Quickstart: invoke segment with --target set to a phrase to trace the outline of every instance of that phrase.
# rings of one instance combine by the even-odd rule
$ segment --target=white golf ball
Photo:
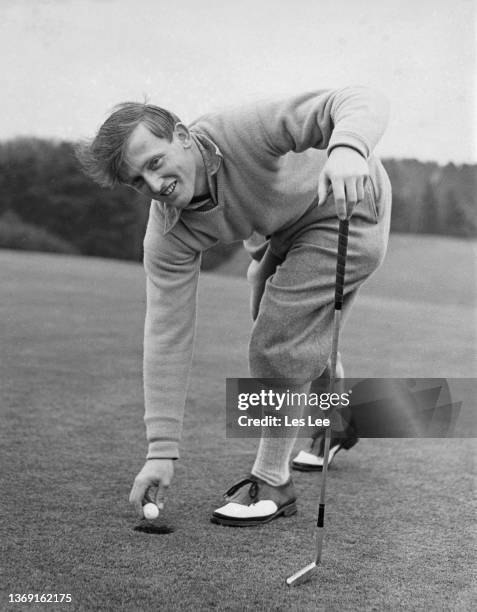
[[[147,503],[143,506],[143,513],[145,518],[149,520],[156,519],[159,515],[159,509],[157,505],[151,502]]]

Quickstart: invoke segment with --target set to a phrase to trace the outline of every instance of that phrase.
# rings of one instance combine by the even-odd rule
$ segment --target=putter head
[[[313,571],[317,566],[315,562],[313,562],[308,565],[297,572],[288,578],[287,578],[286,582],[289,587],[297,586],[305,582],[310,578]]]

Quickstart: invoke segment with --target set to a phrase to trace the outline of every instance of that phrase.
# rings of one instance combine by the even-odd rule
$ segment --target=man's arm
[[[345,146],[353,149],[360,153],[364,158],[368,158],[383,134],[388,121],[389,107],[387,100],[383,95],[371,89],[363,87],[347,87],[342,89],[311,92],[274,101],[256,104],[255,109],[270,147],[275,155],[283,155],[291,151],[300,152],[310,148],[327,149],[328,155],[336,147]]]
[[[200,253],[188,249],[171,235],[164,236],[154,210],[153,202],[144,245],[144,264],[147,277],[147,305],[144,335],[144,371],[145,420],[148,445],[147,461],[134,481],[129,500],[134,504],[139,515],[142,516],[142,503],[145,496],[163,506],[165,490],[169,485],[173,474],[173,460],[179,457],[179,444],[191,362],[195,329],[197,284],[200,264]]]
[[[338,215],[342,220],[351,216],[354,206],[364,199],[365,183],[369,175],[367,160],[384,132],[388,119],[389,111],[388,102],[380,93],[364,87],[348,87],[340,90],[315,92],[292,97],[279,101],[256,105],[255,110],[271,155],[280,156],[292,151],[301,152],[309,148],[327,149],[328,159],[319,176],[319,205],[324,204],[332,188]]]
[[[157,251],[152,252],[145,248],[144,262],[147,278],[147,305],[144,336],[144,372],[145,420],[148,445],[147,459],[169,458],[174,459],[179,457],[178,444],[181,436],[183,412],[186,398],[187,386],[192,355],[195,328],[197,283],[199,273],[200,253],[183,254],[174,261]]]

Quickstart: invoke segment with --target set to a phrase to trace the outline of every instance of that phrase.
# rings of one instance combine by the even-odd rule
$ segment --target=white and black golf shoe
[[[309,451],[301,450],[292,461],[291,466],[294,469],[300,471],[320,471],[323,469],[324,457],[324,444],[325,438],[324,433],[313,440]],[[354,432],[349,432],[346,437],[331,436],[328,464],[329,466],[338,452],[342,449],[348,450],[354,446],[359,440]]]
[[[210,519],[214,523],[229,526],[245,527],[261,525],[281,516],[291,516],[297,512],[295,488],[291,479],[283,485],[275,487],[270,485],[261,479],[252,475],[233,486],[225,493],[224,497],[227,503],[215,511]]]

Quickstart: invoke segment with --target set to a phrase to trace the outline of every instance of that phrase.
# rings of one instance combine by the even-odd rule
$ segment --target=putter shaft
[[[348,237],[349,220],[340,221],[339,227],[338,250],[335,289],[335,305],[333,327],[329,389],[331,394],[335,385],[339,335],[341,319],[341,311],[343,303],[344,279]],[[306,566],[291,576],[286,581],[288,586],[297,586],[309,578],[310,574],[321,562],[324,532],[326,479],[328,467],[331,435],[331,425],[326,428],[323,461],[322,476],[317,523],[316,544],[316,556],[315,561]]]

